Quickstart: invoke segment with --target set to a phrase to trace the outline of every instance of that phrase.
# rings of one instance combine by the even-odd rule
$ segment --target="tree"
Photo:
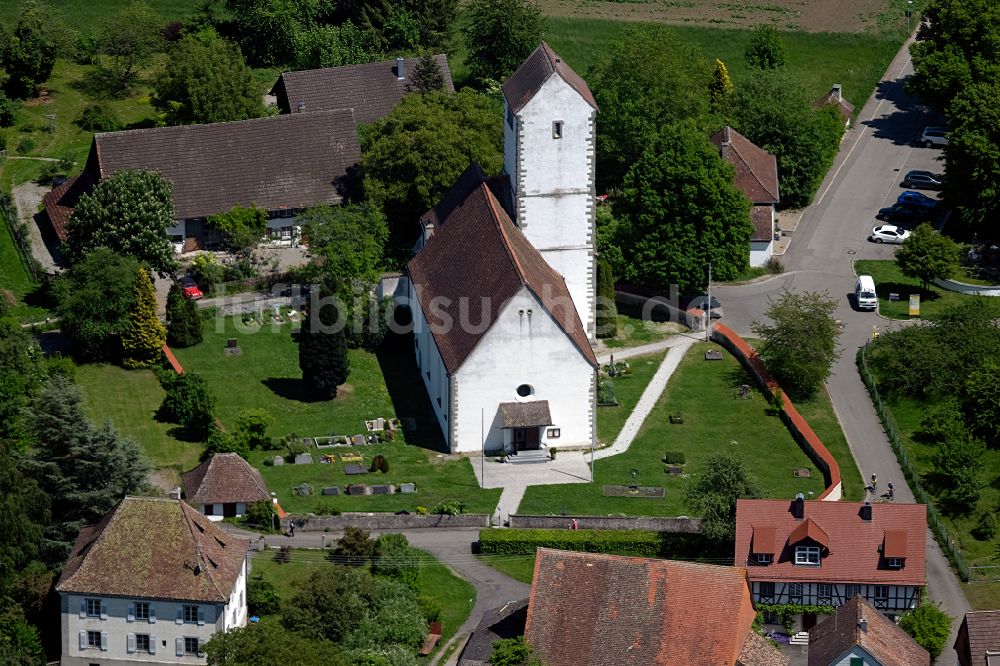
[[[825,176],[838,150],[844,128],[843,121],[835,107],[831,105],[816,110],[812,109],[809,96],[800,83],[783,70],[762,70],[754,72],[740,82],[729,97],[726,112],[729,124],[747,137],[752,142],[774,155],[777,159],[781,205],[788,208],[805,207],[810,203],[813,195]]]
[[[162,50],[164,43],[162,34],[163,22],[160,16],[149,6],[141,2],[133,2],[104,20],[98,30],[97,37],[100,51],[108,61],[101,65],[111,79],[118,93],[125,93],[138,76],[138,69],[147,63],[152,56]]]
[[[31,411],[32,424],[36,441],[44,444],[31,448],[18,465],[25,476],[34,480],[51,501],[51,521],[45,528],[42,557],[50,564],[62,564],[81,527],[98,522],[125,495],[141,493],[146,487],[147,464],[134,441],[123,438],[107,423],[98,429],[85,416],[82,396],[77,388],[64,377],[57,375],[50,379],[35,401]]]
[[[259,244],[267,231],[268,212],[256,206],[244,207],[236,206],[226,212],[212,215],[207,218],[208,225],[223,233],[231,249],[238,255],[247,255]]]
[[[727,543],[735,540],[736,501],[742,498],[756,498],[760,496],[759,486],[741,460],[729,454],[714,454],[707,459],[702,472],[686,491],[685,500],[702,518],[702,533],[710,540]]]
[[[307,29],[298,30],[294,37],[294,57],[296,68],[303,69],[334,67],[378,61],[384,56],[375,33],[361,29],[349,20],[340,25],[315,25]]]
[[[16,450],[24,448],[30,441],[30,431],[25,411],[33,397],[45,382],[46,376],[42,352],[36,340],[14,318],[4,316],[0,311],[0,442]]]
[[[745,61],[749,67],[763,70],[770,69],[778,69],[784,67],[786,59],[786,49],[777,32],[773,27],[765,25],[755,27],[744,51]]]
[[[1000,92],[1000,73],[964,86],[952,100],[947,110],[951,125],[948,142],[945,148],[945,169],[944,198],[947,203],[957,207],[960,221],[966,226],[988,238],[993,232],[992,224],[1000,210],[1000,193],[995,186],[1000,174],[1000,123],[995,102]]]
[[[613,338],[617,336],[618,326],[617,311],[615,301],[615,286],[610,263],[602,258],[597,259],[597,293],[596,316],[596,330],[598,338]]]
[[[18,606],[6,607],[0,614],[0,663],[9,664],[13,666],[45,666],[46,660],[39,633],[35,626],[27,622],[22,611]]]
[[[627,175],[621,195],[616,199],[615,210],[620,214],[622,253],[627,258],[624,279],[665,294],[674,283],[683,291],[705,286],[709,261],[718,280],[732,280],[743,274],[749,265],[749,241],[752,229],[749,215],[750,203],[734,184],[733,167],[720,158],[717,150],[691,122],[666,126],[650,138],[646,149]]]
[[[168,124],[210,123],[233,121],[261,117],[266,113],[261,92],[238,47],[221,38],[204,43],[192,36],[186,36],[174,45],[169,52],[164,68],[156,80],[154,103],[157,109],[165,113]]]
[[[166,343],[166,331],[156,313],[157,307],[154,288],[148,273],[143,267],[137,270],[133,287],[134,303],[129,316],[129,324],[122,336],[123,365],[127,368],[137,368],[148,367],[160,358],[162,348]]]
[[[455,94],[437,93],[406,95],[389,116],[375,123],[371,129],[373,138],[363,149],[364,188],[370,202],[384,212],[389,223],[391,248],[401,257],[407,253],[416,237],[414,221],[416,216],[436,205],[471,161],[477,162],[486,173],[497,173],[502,167],[502,129],[497,120],[499,113],[494,100],[466,89]]]
[[[727,67],[722,60],[716,58],[713,76],[709,91],[710,107],[713,112],[719,112],[723,110],[726,101],[733,89],[733,85],[729,76]]]
[[[203,340],[202,321],[195,302],[184,298],[182,289],[179,284],[173,283],[168,293],[166,306],[167,326],[167,343],[173,347],[185,348],[199,343]]]
[[[242,51],[253,65],[265,67],[277,65],[287,62],[295,51],[296,32],[313,23],[315,19],[315,12],[310,9],[308,2],[298,2],[294,0],[225,0],[225,6],[232,16],[234,25]]]
[[[489,662],[493,666],[541,666],[541,661],[533,655],[533,648],[526,643],[523,636],[512,638],[494,640]]]
[[[162,380],[166,394],[157,413],[158,418],[179,424],[186,434],[198,441],[205,441],[211,433],[214,421],[215,398],[209,390],[207,381],[199,375],[188,372],[182,374],[164,374]]]
[[[1000,446],[1000,359],[994,358],[983,359],[982,366],[973,370],[966,383],[966,403],[965,412],[968,416],[971,429],[977,436],[982,437],[989,446],[995,448]]]
[[[337,544],[330,557],[332,561],[349,566],[368,566],[377,554],[378,550],[378,542],[370,537],[370,533],[365,530],[348,526],[345,530],[343,536],[338,540]]]
[[[299,218],[313,254],[321,258],[323,272],[334,282],[337,294],[350,295],[356,286],[367,288],[376,282],[383,267],[385,245],[388,239],[388,229],[385,217],[379,209],[369,204],[349,204],[335,207],[321,205],[306,210]]]
[[[120,354],[120,337],[129,327],[129,316],[135,304],[134,280],[140,264],[135,259],[118,255],[108,249],[98,248],[85,256],[54,282],[53,289],[62,330],[76,342],[80,356],[88,360],[117,360]]]
[[[266,410],[258,408],[242,410],[236,420],[237,435],[244,441],[250,449],[271,449],[271,438],[268,432],[273,423],[273,418]]]
[[[473,0],[466,8],[468,22],[463,29],[469,56],[467,60],[471,77],[483,81],[503,81],[513,73],[541,42],[546,22],[539,8],[529,0]]]
[[[156,172],[125,170],[103,180],[90,192],[81,197],[70,219],[66,247],[71,263],[77,263],[96,248],[107,248],[119,254],[135,257],[163,277],[175,268],[172,246],[167,231],[175,224],[172,197],[172,186]]]
[[[285,666],[292,664],[299,666],[347,666],[338,649],[332,642],[314,640],[272,622],[254,623],[225,632],[216,632],[204,648],[209,666]]]
[[[250,578],[247,584],[247,602],[248,610],[251,615],[273,615],[280,612],[280,598],[274,584],[267,580],[259,573]]]
[[[925,593],[916,608],[905,613],[899,618],[899,627],[909,635],[922,647],[930,653],[931,661],[936,660],[943,650],[949,638],[952,621],[951,617],[928,599]]]
[[[249,461],[250,453],[250,449],[245,438],[239,436],[239,433],[233,433],[223,432],[217,429],[212,429],[208,437],[203,451],[199,459],[200,462],[207,460],[216,454],[223,453],[234,453]]]
[[[950,512],[960,515],[969,514],[974,510],[980,498],[985,482],[983,475],[985,470],[985,446],[983,442],[963,431],[948,436],[939,446],[934,456],[935,472],[939,476],[943,499]]]
[[[654,25],[628,26],[620,39],[613,42],[605,55],[596,62],[586,77],[600,109],[599,130],[596,139],[598,189],[604,191],[620,186],[627,172],[639,159],[654,136],[666,125],[689,119],[702,124],[709,113],[709,92],[712,79],[712,67],[695,47],[683,40],[672,29]]]
[[[4,445],[0,444],[0,600],[11,598],[20,573],[26,570],[29,564],[40,557],[45,525],[50,521],[50,500],[33,479],[24,476]]]
[[[336,397],[338,387],[347,381],[350,371],[344,328],[346,324],[342,312],[342,307],[328,291],[306,310],[299,333],[299,361],[303,382],[316,398],[324,400]]]
[[[360,618],[364,617],[375,594],[374,582],[367,570],[356,567],[330,566],[316,570],[284,606],[282,612],[282,622],[285,627],[313,639],[324,639],[337,642],[343,639],[355,629]]]
[[[904,275],[920,280],[923,289],[927,289],[931,282],[937,279],[950,277],[958,267],[958,248],[951,239],[938,233],[926,222],[917,227],[903,243],[902,247],[896,252],[896,263]]]
[[[440,68],[433,54],[426,53],[421,56],[407,85],[408,91],[422,94],[432,92],[438,92],[445,91],[445,80]]]
[[[18,21],[14,30],[7,35],[0,31],[0,72],[6,71],[7,77],[4,89],[12,99],[23,99],[34,95],[38,86],[49,78],[56,59],[56,45],[45,18],[45,8],[35,0],[22,0],[19,9]],[[1,42],[6,35],[6,44]]]
[[[833,316],[837,303],[825,292],[786,292],[776,299],[769,299],[769,306],[765,314],[771,324],[754,321],[751,326],[754,334],[763,340],[758,350],[761,360],[788,393],[797,398],[808,398],[818,390],[830,373],[833,362],[838,358],[837,343],[840,333],[839,327]]]

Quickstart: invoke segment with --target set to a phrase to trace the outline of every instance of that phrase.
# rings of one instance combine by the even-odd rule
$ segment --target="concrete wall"
[[[573,518],[577,519],[578,529],[635,530],[646,530],[670,533],[701,533],[701,519],[684,518],[588,516],[553,516],[511,515],[510,520],[510,528],[562,529],[571,527]]]
[[[441,527],[446,528],[479,527],[489,527],[489,516],[484,514],[438,515],[397,514],[387,513],[344,513],[338,516],[325,516],[301,515],[288,516],[282,523],[286,525],[291,521],[295,521],[296,530],[312,531],[343,530],[348,526],[368,530],[384,530]]]
[[[771,257],[773,253],[773,240],[768,242],[750,241],[750,255],[749,262],[752,267],[763,267]]]
[[[970,295],[991,296],[1000,296],[1000,285],[985,286],[983,285],[974,285],[948,279],[938,279],[933,281],[935,285],[944,289]]]
[[[594,381],[594,371],[582,353],[556,323],[533,294],[525,287],[506,304],[496,321],[453,378],[453,396],[458,407],[453,414],[455,433],[451,446],[452,452],[472,452],[481,450],[483,415],[480,408],[485,409],[485,450],[496,451],[503,448],[505,431],[500,428],[499,403],[508,402],[548,400],[553,424],[549,427],[560,429],[560,438],[548,438],[547,429],[542,430],[542,443],[549,446],[590,446],[592,441],[594,410],[591,388]],[[534,392],[525,398],[515,391],[522,383],[531,386]]]

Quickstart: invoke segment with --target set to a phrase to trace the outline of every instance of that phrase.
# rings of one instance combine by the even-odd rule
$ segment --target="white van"
[[[877,308],[878,302],[873,278],[869,275],[860,275],[857,279],[855,290],[855,300],[859,309],[866,309],[873,310]]]

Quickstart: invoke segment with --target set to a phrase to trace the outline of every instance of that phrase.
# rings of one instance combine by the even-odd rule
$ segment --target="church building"
[[[408,266],[416,361],[450,451],[455,452],[513,452],[550,447],[591,447],[595,441],[597,361],[591,345],[595,323],[594,227],[596,198],[594,182],[596,102],[585,82],[544,41],[504,85],[504,174],[488,178],[475,163],[463,173],[439,204],[420,218],[423,231],[418,253]]]

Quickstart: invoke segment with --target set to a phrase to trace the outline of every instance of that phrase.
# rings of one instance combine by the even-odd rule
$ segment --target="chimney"
[[[404,57],[396,57],[396,74],[398,80],[404,80],[405,76]]]
[[[303,101],[299,101],[297,107],[297,112],[299,113],[303,113],[305,109],[305,102]]]
[[[859,627],[862,632],[866,633],[868,628],[868,623],[866,618],[862,617],[859,621],[858,624]]]
[[[174,488],[170,490],[168,497],[173,500],[181,500],[181,489],[179,486],[175,486]]]
[[[871,522],[872,518],[872,506],[870,501],[865,501],[860,511],[860,515],[862,520]]]
[[[804,495],[801,493],[797,493],[792,503],[792,516],[800,520],[804,518]]]
[[[838,83],[832,86],[832,93],[838,102],[842,100],[842,85]]]

